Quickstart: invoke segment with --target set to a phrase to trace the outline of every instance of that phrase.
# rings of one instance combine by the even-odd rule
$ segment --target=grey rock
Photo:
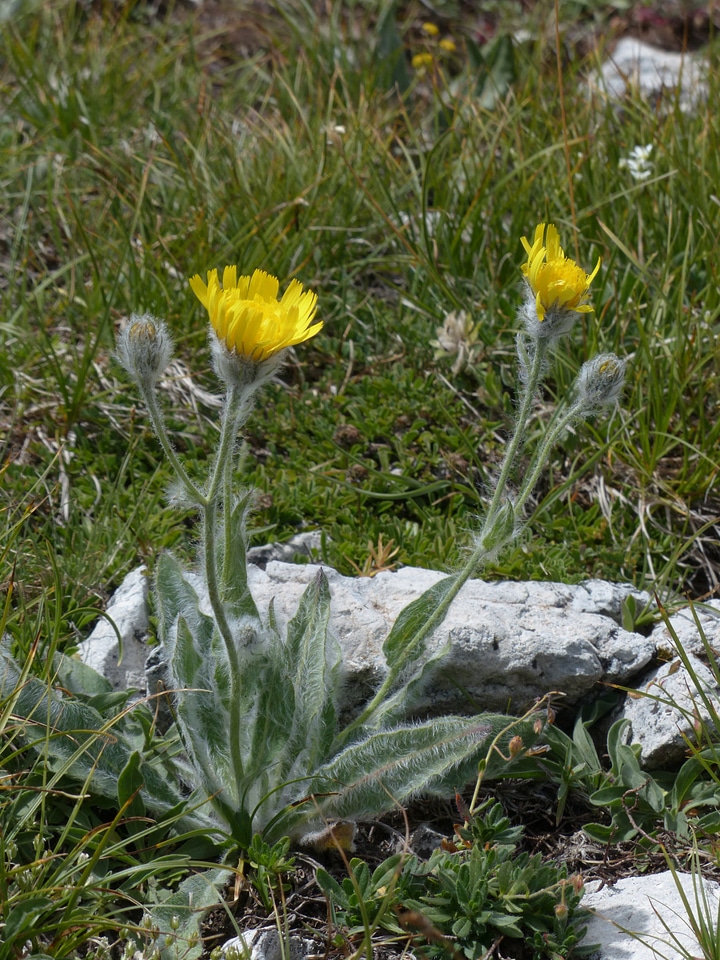
[[[446,835],[438,831],[430,823],[420,823],[414,830],[410,839],[410,852],[422,860],[427,860],[436,850],[441,849],[443,841],[449,839]],[[402,838],[402,843],[399,848],[399,852],[404,849],[405,843],[405,838]]]
[[[649,598],[626,585],[601,585],[596,581],[574,586],[536,582],[521,583],[472,581],[466,584],[428,645],[434,649],[449,641],[451,647],[432,680],[419,712],[435,714],[465,710],[521,710],[534,700],[554,690],[565,694],[568,703],[576,702],[599,681],[626,682],[649,662],[655,650],[650,639],[624,630],[606,611],[620,611],[623,600],[632,594],[643,605]],[[359,703],[386,673],[381,644],[402,609],[445,575],[413,567],[379,574],[373,578],[348,578],[326,568],[332,599],[331,625],[342,645],[346,668]],[[321,568],[313,565],[295,566],[271,561],[264,570],[250,569],[250,585],[260,611],[266,610],[272,599],[279,621],[287,621],[295,611],[301,594]]]
[[[695,605],[694,612],[688,607],[670,616],[669,623],[682,649],[697,656],[705,654],[705,647],[695,617],[699,621],[702,632],[710,648],[716,655],[720,655],[720,600],[710,600],[709,602]],[[665,622],[661,621],[654,626],[651,637],[659,653],[674,656],[677,652],[677,644]]]
[[[690,874],[677,874],[677,883],[670,870],[656,875],[625,878],[610,887],[599,887],[599,883],[589,884],[580,905],[593,911],[583,943],[600,945],[592,960],[652,960],[707,956],[691,930],[689,916],[678,888],[679,882],[695,916],[704,908],[707,925],[713,930],[717,924],[719,884]]]
[[[322,546],[322,532],[317,530],[303,532],[296,535],[284,542],[277,542],[250,548],[247,552],[247,558],[249,562],[264,567],[268,562],[277,561],[292,563],[298,555],[313,559],[317,558]]]
[[[640,696],[627,697],[619,715],[631,722],[626,733],[626,742],[641,745],[640,762],[645,769],[652,769],[675,764],[681,761],[687,753],[686,738],[693,741],[694,719],[697,715],[705,729],[712,729],[710,714],[698,689],[699,684],[720,713],[720,690],[711,671],[694,655],[688,653],[687,658],[697,683],[680,660],[676,658],[660,666],[645,677],[638,689]]]
[[[440,662],[416,713],[429,714],[484,710],[521,711],[538,698],[556,690],[572,704],[590,691],[599,680],[624,684],[648,664],[654,653],[653,640],[623,630],[619,622],[623,601],[632,595],[643,606],[650,599],[629,586],[592,581],[574,586],[538,582],[522,583],[469,581],[428,643],[432,650],[449,643],[449,651]],[[358,707],[386,674],[382,645],[402,608],[444,577],[442,573],[414,568],[381,573],[373,578],[345,577],[325,567],[332,598],[331,626],[342,647],[347,678],[347,711]],[[142,568],[130,575],[110,603],[107,613],[117,621],[123,637],[124,655],[122,667],[117,665],[118,647],[115,632],[102,621],[81,648],[81,657],[110,679],[116,688],[147,685],[148,693],[156,693],[164,666],[152,650],[145,683],[141,669],[148,651],[141,639],[147,629],[147,582]],[[293,617],[302,594],[321,567],[269,561],[264,568],[250,564],[249,583],[260,612],[265,616],[271,602],[281,624]],[[202,580],[192,577],[200,593]]]
[[[707,97],[707,59],[697,54],[669,52],[652,46],[636,38],[624,37],[618,43],[599,71],[591,77],[590,87],[615,100],[622,100],[626,93],[636,91],[643,97],[654,102],[664,99],[669,106],[673,106],[676,97],[681,108],[686,111],[693,109],[696,104]]]
[[[311,954],[315,954],[322,950],[322,946],[311,939],[292,935],[287,939],[279,934],[276,927],[248,930],[226,942],[221,949],[223,960],[302,960]]]
[[[108,602],[105,616],[99,620],[88,638],[80,643],[78,651],[80,659],[108,679],[115,690],[126,690],[132,688],[145,689],[145,662],[148,652],[146,641],[149,624],[147,606],[149,586],[145,565],[130,572]]]

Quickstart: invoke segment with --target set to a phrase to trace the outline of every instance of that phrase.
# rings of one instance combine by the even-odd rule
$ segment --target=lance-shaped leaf
[[[493,736],[507,726],[507,718],[499,715],[482,715],[471,718],[446,717],[376,733],[346,748],[332,760],[318,769],[306,793],[315,795],[314,800],[290,814],[291,818],[310,818],[313,814],[348,819],[377,815],[417,793],[451,793],[476,776],[479,759],[486,751]]]
[[[437,618],[437,623],[432,623],[433,616],[441,605],[445,603],[448,595],[455,586],[457,577],[447,577],[432,586],[419,597],[406,606],[400,613],[384,643],[383,648],[389,671],[397,674],[409,663],[421,657],[425,650],[425,643],[428,633],[442,622],[442,617]]]
[[[195,620],[199,614],[199,598],[196,590],[188,580],[180,564],[170,553],[163,553],[158,560],[155,585],[158,604],[160,636],[168,661],[172,655],[175,636],[171,630],[180,615],[191,621]],[[211,618],[205,618],[212,624]]]
[[[212,633],[215,627],[209,618],[196,618],[192,628],[184,617],[180,616],[169,632],[174,638],[169,666],[179,732],[200,773],[208,793],[213,794],[221,790],[226,783],[231,783],[228,734],[229,714],[227,702],[221,697],[215,682],[217,665],[213,659]]]
[[[123,736],[120,719],[109,724],[97,710],[73,698],[60,696],[47,684],[35,678],[22,679],[20,669],[4,645],[0,645],[0,701],[12,696],[12,713],[25,723],[24,740],[46,758],[52,768],[90,786],[99,795],[116,800],[118,793],[118,779],[133,761],[134,745]],[[136,763],[138,783],[143,782],[139,793],[146,806],[156,814],[165,815],[184,802],[179,788],[159,769],[145,761]],[[213,822],[199,813],[188,818],[179,826],[187,828],[207,827]]]
[[[229,687],[227,680],[227,657],[217,637],[214,619],[201,612],[198,594],[179,564],[170,554],[164,554],[158,562],[156,585],[160,616],[160,635],[167,658],[170,686],[176,705],[179,732],[201,775],[208,793],[216,793],[228,779],[229,763],[228,751]]]
[[[229,519],[223,521],[230,524],[227,532],[229,549],[218,564],[218,569],[222,570],[222,598],[230,618],[250,617],[259,621],[259,614],[248,585],[246,550],[246,518],[253,491],[247,491],[237,502],[233,508]],[[225,536],[218,538],[218,549],[225,547]]]
[[[324,759],[335,734],[335,699],[341,655],[340,646],[328,629],[330,614],[330,593],[327,578],[321,569],[303,594],[297,612],[288,625],[285,652],[290,672],[290,681],[295,692],[295,708],[288,739],[288,770],[295,756],[305,753],[309,770]]]
[[[244,747],[245,772],[243,805],[247,808],[253,808],[282,778],[281,767],[286,749],[296,701],[296,693],[289,685],[287,672],[281,655],[275,650],[275,656],[265,656],[262,671],[254,674],[254,696],[251,708],[242,713],[240,734]]]

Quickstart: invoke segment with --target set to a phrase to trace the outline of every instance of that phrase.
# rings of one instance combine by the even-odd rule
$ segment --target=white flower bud
[[[585,414],[589,414],[616,403],[620,396],[624,383],[626,363],[613,354],[601,354],[584,363],[576,380],[575,386],[578,398],[582,405],[582,409]]]
[[[147,389],[152,387],[162,374],[172,358],[173,342],[165,323],[148,314],[140,316],[134,314],[118,336],[116,346],[116,357],[132,378],[143,388]]]

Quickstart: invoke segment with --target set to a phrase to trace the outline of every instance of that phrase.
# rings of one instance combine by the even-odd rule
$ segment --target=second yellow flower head
[[[317,295],[310,290],[304,291],[302,283],[295,279],[291,281],[282,298],[278,299],[279,279],[261,270],[255,270],[252,276],[237,277],[237,266],[226,266],[223,272],[222,287],[219,282],[217,269],[209,270],[206,285],[198,274],[188,281],[194,293],[207,310],[210,322],[220,341],[231,351],[260,364],[280,351],[308,340],[322,328],[323,321],[314,322],[317,306]]]
[[[521,241],[528,256],[527,262],[522,265],[522,271],[534,295],[538,321],[543,323],[546,313],[555,310],[582,313],[591,312],[593,308],[587,301],[589,287],[600,267],[600,258],[591,274],[587,274],[574,260],[566,257],[560,245],[558,231],[554,225],[542,223],[536,227],[533,245],[523,236]]]

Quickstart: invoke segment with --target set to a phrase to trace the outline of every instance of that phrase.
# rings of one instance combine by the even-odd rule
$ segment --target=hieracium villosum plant
[[[494,715],[450,716],[412,723],[405,720],[446,648],[429,650],[426,641],[437,628],[464,583],[516,536],[523,523],[524,508],[553,444],[568,426],[616,402],[622,387],[625,363],[610,353],[584,363],[568,400],[551,422],[514,496],[508,494],[508,482],[519,455],[552,346],[571,329],[579,314],[590,312],[589,289],[600,263],[589,275],[562,251],[555,226],[540,223],[531,244],[523,237],[526,296],[518,314],[524,327],[517,335],[520,388],[517,422],[483,520],[466,563],[459,572],[444,578],[402,611],[383,645],[388,670],[382,683],[358,715],[343,722],[339,709],[345,680],[339,648],[329,628],[330,598],[327,580],[321,570],[303,595],[296,613],[283,630],[271,610],[258,610],[248,585],[245,527],[253,492],[233,488],[239,436],[260,388],[277,370],[287,350],[317,335],[324,323],[316,318],[317,296],[294,279],[279,299],[279,281],[261,270],[238,278],[236,267],[225,267],[221,284],[215,269],[189,283],[208,313],[213,364],[225,392],[219,441],[204,485],[192,480],[174,449],[163,419],[155,385],[173,353],[167,325],[149,316],[133,316],[118,338],[117,356],[142,392],[157,436],[174,469],[184,499],[197,507],[203,524],[199,568],[189,572],[168,552],[158,559],[156,579],[160,639],[164,649],[180,734],[197,776],[218,817],[218,828],[245,849],[258,831],[268,839],[303,833],[313,822],[375,815],[417,792],[450,792],[476,776],[479,761],[509,720]]]

